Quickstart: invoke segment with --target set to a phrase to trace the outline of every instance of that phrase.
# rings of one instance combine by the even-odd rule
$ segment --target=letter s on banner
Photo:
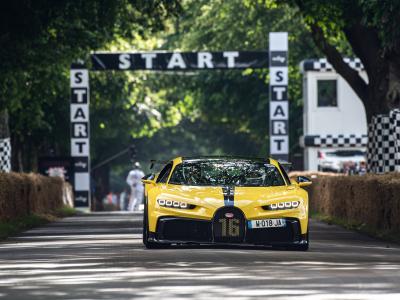
[[[88,70],[84,69],[71,69],[70,74],[70,87],[73,88],[77,88],[82,87],[86,88],[88,85]]]
[[[129,54],[120,54],[119,57],[119,69],[125,70],[130,68],[131,67],[131,63],[130,56]]]

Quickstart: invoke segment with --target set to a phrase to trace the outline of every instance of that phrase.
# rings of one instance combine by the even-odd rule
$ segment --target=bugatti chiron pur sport
[[[272,159],[254,159],[234,157],[178,157],[166,163],[157,174],[149,174],[142,179],[145,185],[145,197],[143,231],[143,243],[148,248],[159,248],[174,244],[237,244],[277,246],[300,250],[307,250],[309,246],[308,229],[308,194],[303,188],[312,182],[303,176],[291,181],[281,163]]]

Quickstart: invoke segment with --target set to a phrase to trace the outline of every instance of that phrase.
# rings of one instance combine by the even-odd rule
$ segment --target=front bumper
[[[248,228],[246,218],[241,223],[241,234],[233,238],[223,238],[216,236],[215,221],[176,217],[170,217],[160,217],[157,222],[156,232],[150,232],[148,240],[161,243],[194,244],[224,244],[253,245],[296,245],[308,243],[306,234],[301,235],[301,228],[300,221],[295,218],[285,218],[286,222],[286,226],[277,228],[262,228],[252,229]]]

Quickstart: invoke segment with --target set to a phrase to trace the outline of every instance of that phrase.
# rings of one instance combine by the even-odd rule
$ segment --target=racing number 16
[[[240,235],[240,226],[239,228],[240,221],[237,219],[219,219],[219,223],[221,223],[222,227],[221,233],[222,237],[236,237]]]

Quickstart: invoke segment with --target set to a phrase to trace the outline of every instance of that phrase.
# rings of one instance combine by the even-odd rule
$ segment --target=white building
[[[303,118],[304,136],[302,136],[300,142],[304,149],[304,166],[305,170],[319,170],[319,153],[329,150],[360,150],[364,151],[367,143],[367,124],[365,110],[363,104],[345,80],[338,74],[335,71],[326,59],[316,59],[314,60],[306,60],[301,63],[301,71],[303,75],[303,95],[304,103]],[[344,59],[350,66],[358,70],[365,80],[367,76],[359,59]]]

